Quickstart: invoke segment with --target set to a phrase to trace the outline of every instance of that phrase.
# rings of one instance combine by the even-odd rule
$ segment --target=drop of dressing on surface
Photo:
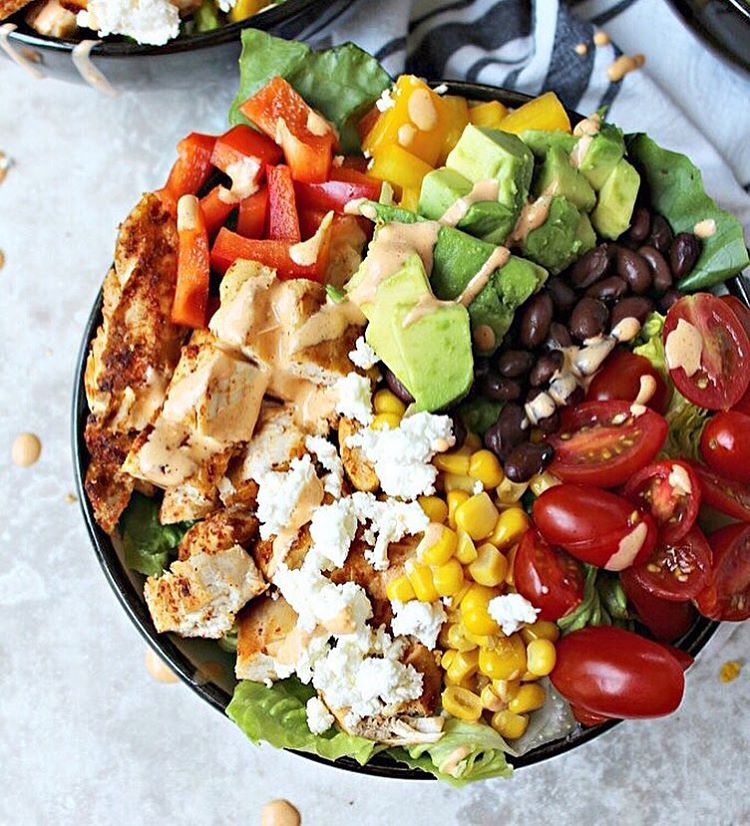
[[[699,238],[706,239],[714,235],[717,230],[715,219],[705,219],[694,224],[693,233]]]
[[[155,681],[166,684],[173,684],[180,680],[172,670],[152,649],[148,649],[145,655],[145,663],[147,671]]]
[[[397,136],[399,145],[403,147],[408,147],[413,141],[417,133],[416,128],[410,124],[404,124],[398,129]]]
[[[312,266],[317,262],[320,251],[334,217],[334,213],[330,210],[322,220],[315,233],[311,238],[293,245],[289,249],[289,255],[292,261],[301,266]]]
[[[29,467],[37,462],[41,453],[41,443],[39,439],[35,434],[26,432],[18,435],[14,441],[11,448],[11,457],[14,464],[20,467]]]
[[[598,112],[584,119],[577,124],[572,133],[580,138],[570,154],[569,158],[571,165],[577,169],[580,167],[590,147],[594,137],[600,131],[601,125],[601,119]]]
[[[12,164],[12,162],[5,152],[0,151],[0,184],[3,183]]]
[[[606,32],[600,30],[594,33],[593,40],[596,46],[605,46],[610,44],[611,40],[609,36]]]
[[[417,89],[411,95],[408,102],[408,114],[412,122],[422,131],[432,131],[438,124],[438,114],[432,99],[430,92],[424,89]]]
[[[573,48],[577,55],[583,56],[587,55],[588,51],[588,45],[584,42],[580,42]]]
[[[86,83],[97,91],[111,97],[116,97],[118,93],[98,68],[94,65],[90,55],[92,48],[103,41],[97,40],[83,40],[74,47],[71,54],[73,63],[82,78]]]
[[[260,821],[261,826],[300,826],[301,822],[301,817],[299,812],[289,801],[282,799],[277,799],[267,803],[262,807]]]
[[[615,60],[607,69],[607,74],[610,81],[615,82],[622,80],[627,74],[638,69],[644,65],[646,57],[642,54],[631,55],[622,55]]]
[[[529,233],[543,225],[547,219],[552,199],[551,194],[543,195],[532,202],[526,203],[523,207],[516,223],[509,237],[509,242],[520,244],[525,241]]]
[[[682,368],[688,378],[700,370],[703,344],[701,334],[695,326],[680,318],[675,328],[668,334],[665,344],[665,352],[666,362],[669,369],[675,369]]]
[[[40,79],[44,77],[43,73],[35,63],[18,50],[10,43],[9,38],[10,34],[18,28],[14,23],[6,23],[0,26],[0,49],[15,63],[36,79]]]
[[[651,399],[656,391],[657,387],[656,381],[654,377],[648,374],[645,374],[640,377],[640,386],[639,391],[634,401],[635,404],[646,405]]]
[[[481,180],[474,184],[469,193],[451,204],[439,220],[442,225],[455,227],[466,215],[474,203],[486,201],[496,201],[498,197],[499,183],[496,179],[490,180]]]
[[[308,115],[306,123],[307,130],[312,134],[319,137],[324,136],[330,132],[331,128],[327,120],[322,117],[319,113],[311,109]]]

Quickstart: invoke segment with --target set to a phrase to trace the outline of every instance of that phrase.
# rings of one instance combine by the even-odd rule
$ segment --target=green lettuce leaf
[[[348,755],[363,766],[380,748],[374,741],[346,734],[334,727],[322,735],[313,734],[308,728],[305,707],[308,700],[316,693],[313,688],[292,677],[275,683],[270,687],[251,681],[242,681],[236,686],[233,697],[226,710],[227,714],[254,744],[264,741],[275,747],[310,752],[331,760]]]
[[[701,254],[692,272],[683,278],[677,285],[680,290],[690,292],[703,290],[736,274],[750,264],[742,226],[734,216],[719,207],[704,190],[701,173],[686,156],[663,149],[644,133],[626,135],[629,157],[649,187],[652,206],[666,218],[674,232],[692,232],[695,224],[706,219],[713,219],[716,223],[716,233],[703,241]]]
[[[501,736],[486,723],[465,722],[454,718],[448,718],[445,723],[444,734],[436,743],[416,745],[389,750],[388,754],[395,759],[412,767],[422,769],[455,786],[462,786],[469,782],[498,777],[509,778],[512,774],[512,768],[507,762],[505,755],[507,745]]]
[[[710,412],[691,403],[673,385],[667,369],[662,334],[665,317],[654,311],[647,319],[638,339],[640,343],[634,348],[634,352],[648,359],[673,389],[671,400],[665,416],[669,425],[667,438],[661,453],[670,458],[684,458],[700,460],[699,449],[700,437]]]
[[[229,120],[232,124],[249,123],[239,110],[240,105],[275,76],[282,76],[300,93],[307,103],[318,110],[335,125],[339,132],[342,149],[345,153],[358,151],[360,144],[356,128],[357,121],[391,83],[391,79],[376,59],[352,43],[347,43],[317,52],[302,43],[281,39],[255,29],[245,29],[242,33],[242,50],[240,60],[240,87],[230,109]]]
[[[159,576],[168,566],[169,560],[184,534],[192,523],[179,523],[163,526],[159,521],[159,501],[136,492],[132,497],[120,520],[119,528],[123,541],[125,562],[128,568],[150,576]]]
[[[584,598],[577,608],[557,621],[558,626],[564,634],[589,626],[610,625],[617,625],[621,627],[630,627],[630,618],[627,608],[627,600],[617,575],[591,565],[585,564]]]

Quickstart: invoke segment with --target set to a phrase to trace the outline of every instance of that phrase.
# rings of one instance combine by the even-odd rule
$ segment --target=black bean
[[[389,368],[383,366],[385,380],[388,387],[400,400],[406,404],[410,404],[414,402],[414,399],[407,389]]]
[[[550,445],[545,443],[535,444],[528,442],[517,446],[513,449],[504,464],[504,470],[507,477],[513,482],[519,483],[527,481],[536,474],[542,472],[551,461],[554,456],[554,450]]]
[[[602,244],[582,256],[570,269],[570,279],[573,286],[579,289],[584,289],[588,287],[604,275],[609,265],[611,252],[608,245]]]
[[[653,277],[648,264],[637,252],[620,247],[617,253],[617,271],[633,292],[639,295],[646,293],[652,284]]]
[[[491,372],[481,380],[481,394],[494,401],[513,401],[519,399],[521,394],[521,387],[519,383],[513,379],[505,378],[495,373]]]
[[[560,416],[558,411],[555,411],[554,413],[547,417],[538,421],[535,426],[546,433],[550,433],[558,431],[560,427]]]
[[[573,342],[568,329],[565,325],[559,322],[553,322],[550,326],[549,338],[546,344],[549,349],[560,349],[571,346]]]
[[[549,293],[552,299],[556,312],[566,318],[577,299],[575,291],[564,281],[560,277],[556,276],[549,279],[545,284],[545,288]]]
[[[528,427],[524,428],[525,414],[523,407],[519,404],[513,403],[508,403],[502,409],[495,424],[487,430],[484,436],[484,445],[500,458],[505,459],[515,446],[528,439]]]
[[[644,207],[640,206],[635,209],[632,219],[630,227],[627,233],[627,237],[633,242],[640,243],[646,238],[649,233],[651,222],[651,217],[649,211]]]
[[[628,286],[624,280],[617,276],[610,276],[591,285],[586,292],[586,295],[603,301],[613,301],[622,297],[628,291]]]
[[[565,400],[565,404],[569,406],[574,406],[579,404],[583,402],[585,398],[586,392],[582,386],[578,385],[572,392]]]
[[[531,298],[526,304],[521,315],[519,332],[522,345],[529,349],[535,349],[543,343],[547,336],[553,314],[553,306],[551,297],[545,292],[541,292]]]
[[[489,359],[485,357],[476,357],[474,361],[474,373],[475,381],[479,381],[489,375],[492,369],[492,367]]]
[[[681,298],[681,293],[675,289],[669,289],[659,300],[658,305],[660,312],[665,313]]]
[[[455,447],[460,448],[465,442],[467,435],[467,430],[461,418],[458,414],[452,414],[451,416],[453,433],[455,438]]]
[[[528,351],[522,350],[507,350],[500,355],[497,359],[496,364],[497,369],[501,376],[508,378],[516,378],[527,374],[534,364],[534,355]]]
[[[651,230],[649,237],[648,244],[664,254],[668,252],[673,238],[673,234],[669,225],[665,219],[660,215],[654,215],[652,219]]]
[[[529,377],[529,382],[532,387],[539,387],[547,383],[558,370],[562,367],[564,359],[563,353],[559,350],[553,350],[541,356],[531,371]]]
[[[612,329],[624,319],[629,317],[636,318],[642,325],[648,315],[654,308],[654,302],[645,297],[635,296],[620,299],[613,308],[610,321]]]
[[[669,254],[670,267],[675,278],[679,280],[691,272],[701,252],[701,244],[697,237],[691,233],[679,233],[674,239],[670,247]]]
[[[583,297],[576,305],[571,314],[570,321],[570,331],[573,337],[581,341],[597,336],[604,331],[609,315],[607,308],[601,301],[588,297]]]
[[[672,286],[673,280],[672,274],[665,258],[657,249],[646,244],[638,249],[639,254],[644,258],[651,269],[653,276],[653,287],[654,291],[660,294],[664,292]]]

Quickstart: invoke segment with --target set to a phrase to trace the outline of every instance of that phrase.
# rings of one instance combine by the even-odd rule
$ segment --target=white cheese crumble
[[[500,626],[505,635],[509,636],[517,631],[525,624],[535,622],[539,611],[525,598],[521,594],[513,593],[492,598],[488,605],[489,614]]]
[[[308,727],[313,734],[323,734],[334,724],[334,718],[325,705],[317,696],[310,698],[306,705],[306,714]]]
[[[332,569],[342,567],[345,563],[358,526],[358,517],[351,498],[346,497],[320,507],[314,512],[311,523],[310,532],[314,550],[321,562],[321,567]]]
[[[299,458],[293,458],[288,471],[268,471],[260,481],[257,499],[257,517],[260,522],[260,537],[265,539],[278,534],[287,526],[302,492],[316,474],[309,454]]]
[[[152,45],[163,45],[179,35],[179,9],[167,0],[89,0],[87,9],[78,12],[76,20],[79,26],[97,31],[100,37],[116,34],[128,36],[140,43]]]
[[[334,445],[321,436],[308,435],[304,443],[307,450],[315,455],[318,461],[328,472],[322,479],[324,491],[336,498],[341,496],[344,473],[342,462]]]
[[[392,94],[392,90],[390,87],[383,90],[383,91],[375,104],[377,109],[382,113],[395,106],[395,100]]]
[[[354,350],[350,351],[348,355],[354,365],[364,370],[372,368],[379,360],[377,355],[373,348],[365,341],[364,337],[360,336],[356,341]]]
[[[447,615],[441,602],[428,603],[412,600],[406,603],[393,601],[394,618],[391,623],[393,634],[397,636],[413,636],[429,649],[435,649],[440,629],[447,619]]]
[[[390,544],[398,541],[407,535],[414,535],[425,531],[430,521],[419,504],[415,502],[402,502],[392,499],[380,501],[372,493],[355,492],[351,497],[359,522],[370,522],[370,528],[364,532],[363,539],[373,548],[365,550],[364,557],[377,570],[385,570],[389,563],[387,553]]]
[[[344,377],[338,379],[334,386],[334,391],[337,397],[336,411],[342,415],[356,420],[364,425],[369,425],[373,419],[370,380],[354,372],[350,372]]]
[[[420,412],[402,419],[398,428],[377,430],[363,429],[348,438],[347,446],[361,448],[367,460],[372,463],[383,490],[387,495],[409,500],[434,493],[437,470],[430,462],[436,453],[445,451],[455,443],[451,420],[448,416]]]

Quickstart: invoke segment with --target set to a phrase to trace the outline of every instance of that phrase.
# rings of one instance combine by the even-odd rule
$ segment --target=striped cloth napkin
[[[721,205],[740,217],[750,235],[750,117],[750,78],[728,67],[701,45],[662,0],[497,0],[356,0],[331,4],[327,12],[299,35],[320,47],[351,40],[378,57],[393,76],[406,71],[432,79],[467,80],[509,88],[533,95],[547,89],[555,90],[566,105],[587,115],[606,104],[609,118],[627,131],[646,131],[663,146],[686,153],[702,169],[707,189]],[[611,79],[607,69],[622,54],[644,54],[645,65],[617,80]],[[595,31],[605,31],[612,40],[596,46]]]

